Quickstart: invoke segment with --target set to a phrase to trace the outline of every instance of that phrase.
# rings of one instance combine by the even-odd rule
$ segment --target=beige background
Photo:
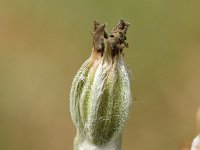
[[[189,141],[196,133],[195,113],[200,102],[200,10],[200,0],[194,0],[189,1],[181,0],[128,0],[120,1],[112,0],[108,1],[104,0],[99,1],[87,0],[83,1],[73,0],[0,0],[0,150],[71,150],[74,136],[75,130],[70,118],[69,107],[69,93],[72,79],[80,66],[90,55],[92,44],[90,32],[92,29],[92,22],[95,18],[101,22],[107,22],[109,31],[121,17],[132,24],[128,34],[128,40],[130,47],[124,50],[125,54],[125,59],[133,74],[133,88],[135,100],[132,104],[131,110],[123,138],[123,150],[178,150],[184,142]]]

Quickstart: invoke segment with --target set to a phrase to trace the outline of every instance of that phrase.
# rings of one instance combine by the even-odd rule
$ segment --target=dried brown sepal
[[[96,20],[94,20],[94,30],[92,31],[94,31],[99,27],[100,23]]]
[[[105,46],[103,38],[104,40],[104,38],[108,39],[112,49],[112,57],[116,56],[118,53],[122,53],[123,48],[124,48],[128,47],[128,43],[126,41],[126,35],[128,28],[130,25],[130,24],[126,22],[122,19],[120,19],[119,23],[113,28],[110,34],[107,34],[105,30],[105,24],[101,24],[95,20],[94,23],[94,32],[92,33],[93,37],[93,45],[94,49],[101,53],[102,57],[103,55]]]
[[[107,25],[103,24],[98,23],[95,19],[94,24],[94,30],[92,34],[93,36],[93,48],[98,52],[103,54],[104,46],[105,48],[104,43],[104,37],[106,33],[105,30],[105,26]]]
[[[130,24],[126,22],[122,19],[120,19],[120,20],[116,27],[113,28],[109,37],[110,37],[111,44],[113,48],[113,55],[115,55],[119,52],[122,52],[123,48],[124,48],[128,47],[128,43],[126,41],[127,38],[126,35],[128,28],[130,25]]]

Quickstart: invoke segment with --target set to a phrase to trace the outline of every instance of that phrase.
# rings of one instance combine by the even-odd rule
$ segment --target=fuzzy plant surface
[[[93,46],[91,56],[82,65],[75,76],[73,80],[70,95],[70,107],[71,117],[77,131],[74,141],[74,150],[121,150],[121,141],[123,129],[128,116],[129,109],[131,102],[131,89],[129,72],[124,61],[124,57],[123,48],[128,47],[126,40],[126,35],[129,24],[121,19],[117,25],[108,35],[105,30],[106,25],[94,21],[94,29],[92,34],[93,38]]]

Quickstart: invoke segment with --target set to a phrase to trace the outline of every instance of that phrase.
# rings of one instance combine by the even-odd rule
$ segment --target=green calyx
[[[129,74],[124,63],[123,54],[123,48],[129,46],[126,42],[126,34],[129,24],[125,22],[121,19],[117,26],[112,30],[111,34],[107,34],[104,29],[105,28],[105,24],[102,25],[96,21],[94,21],[93,44],[93,51],[90,58],[83,64],[74,78],[71,89],[70,98],[70,109],[72,120],[76,127],[77,131],[77,140],[80,145],[86,141],[98,147],[102,147],[114,140],[120,139],[126,121],[128,116],[129,107],[131,102],[131,90]]]

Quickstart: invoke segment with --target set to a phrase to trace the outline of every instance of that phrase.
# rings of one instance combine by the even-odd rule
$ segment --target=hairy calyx
[[[77,130],[77,134],[75,139],[75,143],[74,147],[78,150],[86,146],[93,147],[92,150],[111,149],[120,149],[121,137],[124,126],[128,116],[129,107],[131,102],[131,89],[130,82],[129,73],[124,62],[123,52],[123,48],[128,47],[128,45],[126,42],[126,34],[129,24],[125,22],[121,19],[116,27],[115,26],[109,35],[105,30],[106,24],[101,24],[94,20],[93,43],[93,48],[92,53],[88,60],[85,61],[74,78],[72,85],[70,96],[70,109],[73,122],[75,125]],[[89,148],[86,149],[90,150]]]

